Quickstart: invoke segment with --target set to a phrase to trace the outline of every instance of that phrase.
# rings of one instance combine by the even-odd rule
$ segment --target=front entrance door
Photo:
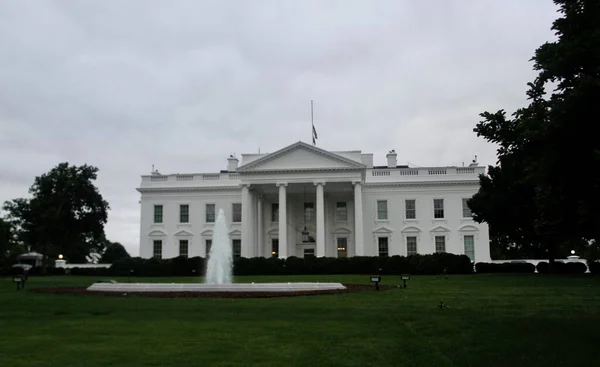
[[[313,248],[305,248],[304,251],[303,255],[305,259],[308,256],[314,256],[315,254],[315,249]]]
[[[310,255],[315,256],[316,245],[313,243],[298,243],[296,247],[296,256],[301,257],[312,256]]]

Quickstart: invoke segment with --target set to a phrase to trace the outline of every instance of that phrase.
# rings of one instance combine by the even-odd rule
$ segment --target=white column
[[[325,257],[325,226],[324,203],[324,183],[322,182],[315,183],[316,187],[316,257]]]
[[[252,223],[251,212],[252,214],[251,199],[248,184],[242,184],[242,224],[241,247],[241,256],[247,258],[253,257],[252,250],[252,236],[253,238],[252,229]]]
[[[278,183],[277,185],[279,188],[279,224],[278,236],[279,250],[279,258],[288,258],[287,251],[287,206],[286,208],[287,200],[286,189],[287,183]]]
[[[363,221],[362,191],[362,184],[359,180],[359,182],[353,182],[354,186],[354,212],[355,218],[354,222],[355,228],[355,256],[365,256],[364,239],[363,228],[364,230]]]
[[[256,253],[258,257],[264,257],[264,247],[263,231],[264,227],[263,222],[263,199],[260,195],[257,200],[257,253]]]

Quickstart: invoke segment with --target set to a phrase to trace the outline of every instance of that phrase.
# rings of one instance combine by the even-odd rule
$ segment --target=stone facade
[[[223,209],[226,215],[235,256],[252,257],[281,257],[313,255],[320,257],[426,254],[442,251],[469,255],[475,262],[490,261],[488,225],[474,222],[464,202],[479,190],[478,175],[485,170],[475,162],[466,167],[426,167],[412,168],[397,165],[394,150],[387,154],[387,166],[373,166],[373,155],[359,151],[331,152],[299,141],[273,153],[242,155],[242,164],[234,157],[229,157],[227,169],[217,173],[163,175],[156,172],[141,178],[141,219],[140,256],[146,258],[154,256],[169,258],[182,255],[205,257],[212,240],[212,228],[219,209]]]

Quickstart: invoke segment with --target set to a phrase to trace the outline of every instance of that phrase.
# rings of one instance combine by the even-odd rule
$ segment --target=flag
[[[312,135],[313,145],[316,145],[316,139],[318,139],[317,133],[315,128],[313,124],[312,129]]]

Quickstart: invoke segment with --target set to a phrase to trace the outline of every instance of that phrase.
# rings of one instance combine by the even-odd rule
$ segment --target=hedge
[[[538,263],[536,267],[538,272],[542,274],[582,274],[586,272],[587,268],[585,264],[580,262],[564,262],[554,261],[552,268],[548,262],[542,262]]]
[[[534,264],[528,263],[513,263],[509,262],[505,263],[485,263],[475,263],[475,269],[477,273],[534,273],[536,268]]]
[[[274,258],[234,258],[234,275],[297,275],[310,274],[314,275],[337,274],[362,274],[369,275],[378,273],[383,275],[414,274],[428,274],[433,275],[445,272],[449,274],[470,274],[473,270],[473,266],[468,256],[445,253],[405,256],[378,257],[361,257],[339,258],[323,257],[319,258],[312,256],[304,258],[290,257],[286,259]],[[206,262],[204,258],[198,257],[189,258],[181,257],[169,259],[143,259],[138,257],[118,260],[114,262],[110,268],[72,268],[67,271],[72,275],[109,276],[183,276],[204,275]],[[51,273],[60,274],[65,269],[56,269]]]

